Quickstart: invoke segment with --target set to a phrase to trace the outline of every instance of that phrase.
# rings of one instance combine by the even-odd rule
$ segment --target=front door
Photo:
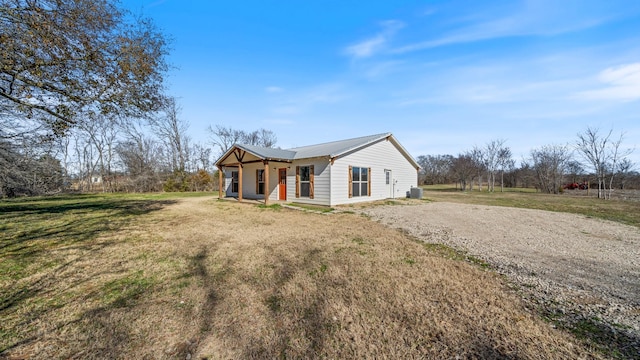
[[[278,192],[279,196],[278,195],[279,200],[286,201],[286,182],[287,170],[286,168],[282,168],[280,169],[279,170],[279,174],[278,178],[279,178]]]

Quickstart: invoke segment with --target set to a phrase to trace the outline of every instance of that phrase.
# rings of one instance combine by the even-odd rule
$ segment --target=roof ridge
[[[308,145],[295,147],[287,149],[285,150],[294,151],[298,151],[295,149],[300,149],[310,147],[326,145],[335,143],[352,141],[355,140],[367,138],[376,138],[391,135],[390,131],[385,133],[375,134],[363,136],[353,138],[331,141],[326,142]]]

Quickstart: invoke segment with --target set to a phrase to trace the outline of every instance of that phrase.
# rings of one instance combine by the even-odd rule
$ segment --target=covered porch
[[[219,173],[219,199],[226,197],[236,198],[240,203],[246,200],[255,201],[262,201],[267,206],[272,202],[287,201],[287,180],[291,167],[292,160],[284,158],[281,156],[275,157],[259,153],[244,145],[236,145],[224,154],[216,163]],[[287,152],[279,149],[269,149],[275,152]]]

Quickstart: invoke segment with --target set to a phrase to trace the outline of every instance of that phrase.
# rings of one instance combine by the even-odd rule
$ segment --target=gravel
[[[615,334],[631,344],[625,344],[640,352],[640,229],[618,223],[591,218],[579,215],[527,209],[436,202],[427,204],[402,206],[382,206],[363,209],[362,213],[386,225],[406,231],[425,242],[445,244],[487,262],[521,289],[524,297],[546,313],[560,316],[562,321],[573,323],[589,319],[607,327],[606,332]]]

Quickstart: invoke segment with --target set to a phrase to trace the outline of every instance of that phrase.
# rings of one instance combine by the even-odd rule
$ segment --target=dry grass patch
[[[458,356],[481,358],[575,358],[598,357],[569,337],[532,315],[496,274],[464,262],[447,259],[403,234],[353,214],[323,215],[198,198],[184,199],[159,211],[136,217],[136,223],[99,234],[86,242],[105,245],[63,250],[66,266],[40,267],[35,273],[15,281],[24,283],[28,292],[40,280],[43,291],[17,300],[0,310],[4,320],[1,354],[6,357],[63,358],[186,358],[187,354],[200,358],[355,358],[372,357],[395,358],[452,358]]]

